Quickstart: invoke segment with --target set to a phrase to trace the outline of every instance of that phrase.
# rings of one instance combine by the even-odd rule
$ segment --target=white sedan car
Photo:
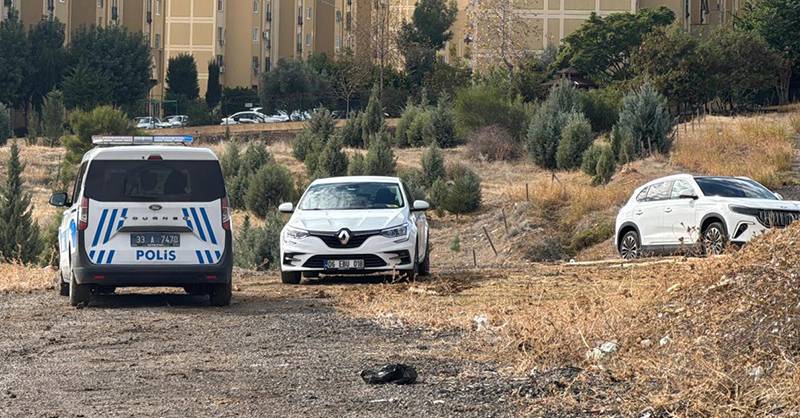
[[[221,125],[253,124],[259,123],[263,123],[267,117],[261,113],[252,111],[242,111],[234,114],[228,117],[222,119]]]
[[[800,218],[800,202],[783,200],[781,196],[753,180],[745,177],[716,177],[681,174],[654,180],[636,189],[626,205],[620,209],[616,222],[615,245],[621,256],[626,259],[635,258],[647,253],[669,253],[684,252],[695,248],[708,254],[720,254],[729,243],[744,243],[772,228],[783,228]]]
[[[427,275],[430,269],[429,250],[429,230],[425,212],[429,207],[428,202],[412,199],[407,188],[400,179],[393,177],[336,177],[314,181],[305,192],[295,208],[292,203],[284,203],[279,208],[280,212],[293,214],[281,232],[280,252],[281,256],[281,278],[284,283],[297,284],[301,281],[301,275],[315,277],[321,274],[332,275],[365,274],[384,272],[398,272],[413,280],[416,274]]]

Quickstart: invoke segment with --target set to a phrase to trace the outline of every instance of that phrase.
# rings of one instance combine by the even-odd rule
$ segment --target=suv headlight
[[[290,241],[298,241],[306,238],[310,235],[308,232],[303,230],[287,227],[284,234],[285,240]]]
[[[733,205],[729,205],[729,208],[732,212],[740,214],[747,215],[755,217],[758,217],[760,210],[760,209],[748,207]]]
[[[399,239],[395,242],[401,242],[408,239],[408,225],[403,225],[401,226],[395,227],[387,229],[381,231],[381,236],[391,239]]]

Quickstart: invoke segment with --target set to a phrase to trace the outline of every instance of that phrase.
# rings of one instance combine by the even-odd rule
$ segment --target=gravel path
[[[436,334],[420,330],[387,329],[367,321],[350,320],[333,311],[322,291],[310,291],[306,296],[277,296],[254,284],[234,293],[234,305],[223,309],[208,307],[205,299],[175,293],[124,294],[103,297],[85,309],[70,308],[54,291],[0,295],[0,416],[104,416],[241,416],[328,417],[373,416],[419,417],[425,416],[500,417],[517,415],[512,383],[500,377],[491,366],[458,359],[451,354],[459,336]],[[381,365],[392,360],[417,366],[421,382],[407,386],[367,386],[357,375],[362,368]]]

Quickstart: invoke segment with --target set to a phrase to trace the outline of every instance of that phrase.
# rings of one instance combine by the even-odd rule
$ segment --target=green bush
[[[596,172],[593,182],[596,184],[604,184],[609,182],[613,175],[616,169],[616,162],[610,147],[604,147],[598,158],[595,172]]]
[[[411,142],[408,135],[411,126],[414,122],[419,114],[424,110],[418,106],[410,102],[409,102],[404,109],[399,121],[395,129],[395,144],[400,147],[407,147],[411,145]]]
[[[349,162],[348,167],[348,175],[353,176],[360,176],[365,175],[367,171],[366,162],[363,153],[355,152]]]
[[[308,130],[303,130],[295,136],[293,143],[293,147],[292,151],[293,155],[298,161],[305,162],[307,158],[314,155],[320,150],[325,141],[318,135]]]
[[[457,136],[463,138],[483,127],[494,125],[502,126],[518,141],[525,137],[527,127],[531,112],[521,100],[512,101],[508,99],[505,92],[499,88],[485,83],[481,83],[461,90],[456,96],[453,105],[453,116],[459,131]]]
[[[581,158],[586,149],[592,144],[593,138],[592,129],[590,123],[582,113],[573,112],[567,117],[566,124],[562,131],[556,154],[556,161],[558,169],[569,170],[581,166]]]
[[[280,262],[280,252],[279,248],[280,234],[283,222],[279,215],[272,212],[265,220],[262,227],[253,227],[250,220],[249,215],[245,215],[244,221],[241,227],[237,228],[235,259],[236,267],[252,270],[265,270],[277,268]]]
[[[434,142],[424,151],[421,158],[422,174],[422,184],[426,187],[432,186],[435,181],[446,177],[446,171],[444,155],[436,142]]]
[[[65,160],[67,164],[75,165],[79,164],[84,154],[93,147],[92,140],[92,135],[134,135],[137,131],[131,124],[130,120],[125,113],[110,106],[99,106],[90,111],[76,111],[71,114],[70,125],[75,135],[63,138],[64,144],[67,151]]]
[[[385,128],[384,112],[380,97],[380,91],[377,85],[375,85],[372,90],[367,106],[362,116],[361,124],[362,130],[362,137],[367,147],[369,146],[368,140],[374,135],[384,130]]]
[[[592,144],[584,153],[581,160],[581,170],[586,174],[592,177],[596,175],[596,171],[597,163],[601,154],[603,150],[604,146],[597,144]]]
[[[461,142],[456,134],[455,115],[451,107],[446,100],[440,100],[436,107],[430,110],[430,122],[433,139],[428,141],[423,142],[427,145],[435,141],[440,146],[444,148],[449,148],[457,146]]]
[[[396,172],[396,160],[392,149],[390,145],[390,138],[387,133],[383,132],[372,136],[369,142],[370,143],[365,161],[366,170],[365,175],[382,176],[394,176]]]
[[[355,113],[347,120],[341,132],[341,137],[344,145],[348,147],[356,147],[360,148],[364,147],[364,141],[362,137],[362,131],[361,127],[363,123],[363,118],[362,113]]]
[[[63,212],[57,211],[52,213],[50,218],[41,234],[41,241],[43,245],[43,249],[39,258],[39,263],[40,265],[57,267],[59,259],[59,243],[58,239],[59,229],[62,220]]]
[[[238,175],[248,176],[254,174],[264,166],[274,161],[265,144],[260,141],[256,141],[250,143],[247,147],[242,157]]]
[[[480,207],[482,199],[481,188],[481,178],[467,167],[457,164],[450,167],[448,171],[448,175],[452,182],[443,203],[443,208],[449,212],[456,214],[463,214],[475,211]]]
[[[335,128],[335,121],[330,111],[326,108],[320,108],[313,112],[310,119],[308,121],[305,129],[317,135],[321,138],[326,141],[333,135]]]
[[[9,111],[7,107],[4,104],[0,103],[0,146],[4,146],[9,138],[13,137],[13,133],[11,127],[11,123]]]
[[[440,178],[436,180],[428,190],[428,194],[429,202],[435,210],[440,217],[444,214],[445,204],[449,194],[449,187],[445,179]]]
[[[288,169],[281,165],[275,162],[270,162],[262,167],[250,178],[245,197],[246,208],[261,218],[266,218],[270,213],[274,213],[275,209],[280,203],[291,200],[294,194],[294,185],[292,176]]]
[[[426,109],[420,109],[416,116],[408,128],[406,136],[407,136],[408,146],[415,147],[420,147],[430,143],[435,140],[435,133],[432,121],[432,115],[430,111]]]
[[[313,171],[309,173],[312,177],[319,178],[342,176],[346,175],[348,170],[348,158],[342,149],[341,140],[337,137],[333,137],[326,143],[316,158],[315,166]]]
[[[236,141],[229,141],[225,146],[221,156],[220,157],[220,165],[224,176],[227,181],[231,181],[236,175],[237,177],[241,164],[241,153],[239,145]]]
[[[566,125],[569,113],[576,112],[582,112],[582,100],[579,92],[567,84],[558,84],[552,88],[548,97],[532,118],[527,136],[528,153],[533,162],[543,168],[554,169],[558,167],[556,156],[557,151],[562,135],[562,129]]]
[[[632,141],[631,158],[637,158],[659,153],[667,153],[671,145],[671,140],[669,136],[673,126],[673,121],[669,113],[666,100],[649,82],[645,82],[642,86],[624,97],[618,124],[620,129],[626,130],[631,136],[630,141]],[[625,147],[619,146],[619,152],[623,153]],[[624,133],[624,131],[617,131],[618,135]]]
[[[619,111],[622,101],[622,93],[618,88],[612,87],[605,87],[605,88],[590,90],[584,93],[583,110],[591,125],[593,132],[609,132],[616,123],[619,117]]]
[[[64,133],[65,115],[65,108],[63,102],[63,94],[57,90],[53,90],[45,97],[42,108],[42,133],[45,138],[46,145],[51,146],[57,146],[60,142],[61,137]]]
[[[27,134],[26,143],[29,145],[37,145],[41,129],[41,119],[36,111],[30,111],[28,115]]]
[[[426,200],[426,194],[422,170],[417,169],[412,169],[401,172],[399,176],[403,182],[404,185],[408,188],[408,192],[411,197],[412,202],[407,202],[412,205],[414,200]]]
[[[43,244],[41,240],[39,227],[32,217],[31,193],[23,189],[22,177],[25,167],[19,160],[19,150],[16,142],[12,142],[8,159],[6,165],[7,172],[4,184],[0,188],[0,257],[6,262],[17,261],[27,264],[37,261],[43,249]]]

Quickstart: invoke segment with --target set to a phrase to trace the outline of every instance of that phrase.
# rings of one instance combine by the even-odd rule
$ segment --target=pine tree
[[[20,162],[18,145],[13,141],[10,150],[10,154],[7,165],[7,175],[5,183],[0,192],[0,256],[7,261],[19,261],[27,264],[36,261],[42,251],[43,246],[38,225],[33,221],[32,216],[31,193],[23,191],[21,175],[24,170],[24,165]]]
[[[65,112],[63,101],[63,95],[59,90],[54,90],[46,95],[42,108],[42,133],[45,139],[46,145],[51,146],[55,146],[59,144],[60,139],[64,132]]]
[[[423,175],[422,176],[424,186],[429,187],[438,179],[446,177],[446,173],[444,156],[437,143],[433,142],[423,153],[421,161]]]
[[[8,109],[3,103],[0,103],[0,146],[5,145],[7,140],[13,136],[10,117]]]
[[[348,165],[348,157],[343,151],[341,141],[338,137],[332,137],[317,156],[315,171],[311,173],[314,177],[319,178],[342,176],[347,175]]]
[[[368,141],[372,135],[379,133],[385,127],[384,112],[382,104],[381,105],[380,91],[377,85],[375,85],[372,90],[367,107],[362,115],[362,136],[366,146],[369,147]]]
[[[353,176],[361,176],[366,174],[366,162],[363,154],[356,152],[350,160],[348,167],[348,175]]]
[[[394,176],[396,173],[396,161],[393,151],[390,146],[388,134],[382,134],[372,135],[366,158],[366,174],[376,176]]]

